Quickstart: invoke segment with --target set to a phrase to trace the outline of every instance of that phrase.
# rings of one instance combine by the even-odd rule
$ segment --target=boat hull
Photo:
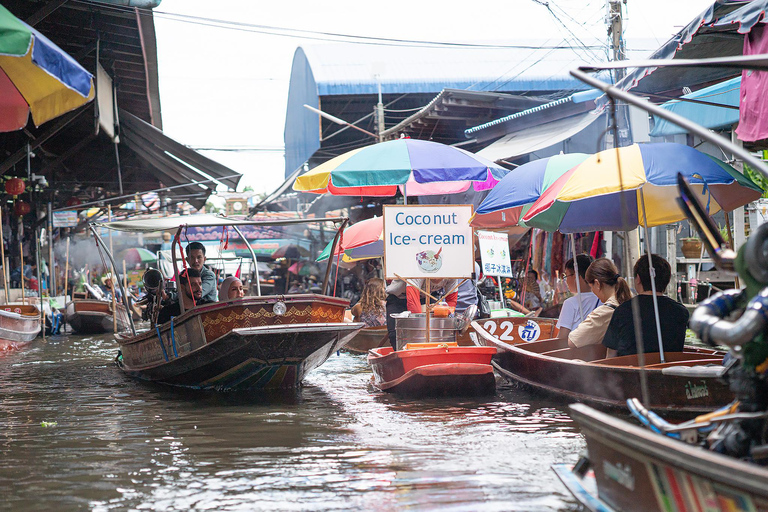
[[[74,332],[80,334],[97,334],[109,332],[114,332],[114,322],[112,312],[112,306],[111,302],[92,299],[76,299],[67,304],[66,309],[66,320]],[[125,308],[121,304],[117,304],[117,322],[118,332],[127,330],[130,326]]]
[[[561,467],[555,469],[579,501],[602,504],[604,510],[614,509],[629,512],[703,510],[768,510],[768,468],[725,456],[655,433],[602,413],[582,404],[573,404],[571,408],[571,417],[577,422],[586,438],[589,464],[594,472],[583,479],[579,473],[565,473]],[[597,496],[590,492],[588,483],[593,477],[596,484]],[[585,480],[587,485],[578,487]]]
[[[495,393],[495,377],[489,361],[496,350],[485,347],[468,347],[448,346],[394,351],[389,347],[370,350],[368,360],[373,372],[373,386],[379,390],[407,396],[471,396],[491,394]]]
[[[0,306],[0,351],[22,348],[30,343],[36,338],[40,331],[40,313],[38,308],[32,305],[12,304]]]
[[[550,340],[512,345],[500,341],[483,330],[481,326],[475,325],[479,345],[496,347],[498,351],[491,363],[498,373],[511,382],[525,385],[574,400],[603,406],[625,408],[627,398],[643,397],[642,372],[647,380],[649,407],[660,411],[707,412],[730,403],[733,399],[733,394],[725,381],[721,379],[724,369],[720,364],[723,354],[714,350],[686,348],[685,352],[666,354],[667,364],[660,364],[658,354],[645,354],[646,368],[641,370],[634,356],[606,359],[604,346],[596,345],[575,349],[567,349],[565,340]]]
[[[555,337],[557,333],[557,319],[540,317],[496,317],[476,320],[477,324],[483,327],[485,331],[506,343],[513,344],[524,342],[532,342],[541,339],[547,339]],[[477,333],[475,329],[471,326],[457,341],[460,346],[474,346]]]
[[[364,324],[344,322],[343,316],[347,301],[323,296],[306,295],[290,297],[255,297],[201,306],[187,312],[155,330],[140,334],[135,337],[118,336],[122,356],[118,358],[118,365],[130,376],[170,385],[227,391],[295,388],[299,386],[307,373],[321,364],[350,340]],[[285,315],[274,314],[273,309],[277,302],[286,306]]]
[[[354,353],[363,354],[367,354],[369,350],[389,345],[388,331],[386,326],[379,326],[377,327],[367,327],[360,330],[356,334],[345,346],[344,350]]]

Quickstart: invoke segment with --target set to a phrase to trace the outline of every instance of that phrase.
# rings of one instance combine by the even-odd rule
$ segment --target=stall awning
[[[588,112],[583,114],[554,121],[511,133],[501,138],[477,153],[480,156],[492,161],[512,160],[520,156],[552,146],[577,134],[602,116],[593,112]]]
[[[121,140],[142,159],[158,171],[160,181],[168,187],[189,184],[172,190],[171,194],[179,199],[183,199],[198,208],[204,205],[209,195],[214,192],[219,183],[235,190],[242,175],[226,167],[175,141],[153,126],[121,108],[119,112],[120,134]]]
[[[739,121],[739,107],[741,76],[699,90],[681,97],[682,100],[696,100],[723,105],[723,107],[702,104],[693,102],[673,100],[665,103],[660,107],[680,115],[707,128],[716,129],[733,125]],[[655,126],[649,135],[654,136],[661,136],[674,135],[686,133],[682,128],[668,121],[654,116]]]

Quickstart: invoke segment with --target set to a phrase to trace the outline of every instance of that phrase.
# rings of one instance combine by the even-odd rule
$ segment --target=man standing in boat
[[[205,255],[205,246],[199,242],[191,242],[186,246],[187,261],[191,268],[196,270],[200,273],[202,281],[202,298],[209,302],[214,302],[218,300],[217,293],[218,284],[215,274],[210,268],[205,265],[206,256]]]
[[[178,295],[178,300],[163,307],[160,311],[157,318],[157,325],[162,324],[181,314],[181,306],[180,301],[183,301],[185,311],[191,309],[195,306],[211,302],[205,299],[202,294],[202,279],[199,271],[193,268],[189,268],[179,274],[178,281],[179,288]]]

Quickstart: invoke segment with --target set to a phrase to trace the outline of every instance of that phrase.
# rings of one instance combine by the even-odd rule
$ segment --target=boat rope
[[[160,345],[166,362],[170,361],[169,360],[163,341],[162,336],[160,332],[159,326],[156,326],[156,329]]]
[[[174,317],[171,317],[170,324],[170,330],[172,345],[174,356],[176,358],[178,358],[178,356],[175,339],[174,326]]]

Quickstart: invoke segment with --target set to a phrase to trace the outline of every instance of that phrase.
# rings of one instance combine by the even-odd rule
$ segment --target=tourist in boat
[[[181,306],[180,301],[183,300],[185,311],[202,304],[209,303],[202,295],[202,279],[199,271],[193,268],[189,268],[179,274],[178,278],[179,290],[177,295],[178,299],[162,308],[158,314],[157,321],[157,325],[170,321],[173,317],[181,315]]]
[[[538,281],[538,272],[531,268],[527,273],[526,285],[525,302],[524,307],[529,310],[535,310],[542,307],[543,301]]]
[[[564,301],[557,324],[559,331],[558,338],[567,339],[570,332],[574,330],[601,302],[591,290],[585,278],[586,272],[594,259],[587,254],[579,254],[575,263],[573,258],[566,260],[564,273],[566,283],[570,292],[576,294]],[[578,265],[578,277],[575,269]],[[577,289],[577,278],[579,284]]]
[[[469,279],[463,280],[459,286],[457,293],[457,301],[455,313],[457,314],[462,314],[472,305],[478,306],[479,300],[478,284],[481,274],[481,267],[475,260],[474,265],[474,271],[473,276]]]
[[[244,290],[242,281],[239,278],[232,276],[225,278],[219,289],[219,300],[224,301],[242,298],[244,295]]]
[[[374,327],[386,325],[386,293],[385,280],[378,278],[370,278],[364,288],[360,299],[351,310],[352,315],[355,322],[363,322],[366,327]]]
[[[606,258],[599,258],[592,263],[587,270],[585,277],[593,293],[598,297],[602,304],[591,312],[581,324],[569,333],[568,340],[568,347],[575,348],[601,343],[616,308],[621,304],[631,299],[631,293],[628,285],[624,279],[619,275],[618,270],[612,261]]]
[[[644,254],[634,265],[634,282],[638,295],[616,308],[602,343],[607,347],[607,357],[630,355],[637,353],[632,307],[633,302],[637,303],[640,313],[643,348],[645,353],[659,352],[659,348],[651,283],[651,273],[648,256]],[[679,352],[683,350],[689,313],[683,305],[663,294],[671,278],[671,268],[668,262],[660,256],[653,254],[651,259],[655,273],[656,298],[658,302],[659,323],[662,337],[662,344],[665,352]]]
[[[441,298],[453,309],[456,307],[458,295],[457,289],[458,279],[430,279],[430,288],[429,293],[432,297]],[[406,288],[406,293],[407,309],[412,313],[422,313],[421,302],[421,295],[420,289],[426,292],[426,279],[415,279],[410,281]]]
[[[205,246],[199,242],[192,242],[186,246],[187,261],[191,268],[195,269],[201,274],[202,282],[202,295],[205,300],[209,302],[214,302],[218,300],[217,293],[217,280],[214,273],[205,263],[206,258],[205,253]]]

